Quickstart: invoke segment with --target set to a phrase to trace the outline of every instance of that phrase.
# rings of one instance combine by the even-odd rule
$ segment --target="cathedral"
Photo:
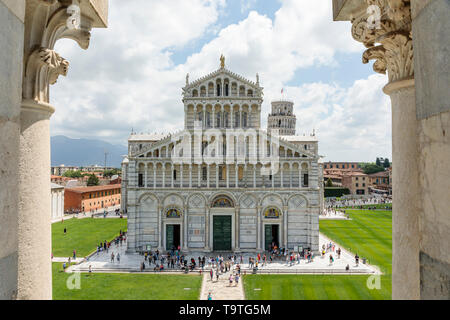
[[[222,55],[219,69],[191,83],[188,75],[183,89],[184,117],[184,129],[177,133],[165,135],[132,133],[128,141],[129,151],[122,164],[122,208],[128,215],[128,252],[139,252],[158,249],[164,251],[179,247],[185,252],[260,252],[275,247],[299,250],[310,249],[316,253],[319,249],[319,213],[323,204],[322,170],[319,162],[318,141],[315,134],[299,136],[295,134],[296,120],[292,102],[283,100],[273,102],[267,130],[261,130],[261,108],[263,101],[263,89],[260,85],[258,74],[253,82],[227,69]]]

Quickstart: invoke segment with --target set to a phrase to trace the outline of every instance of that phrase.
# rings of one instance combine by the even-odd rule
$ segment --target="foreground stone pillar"
[[[8,1],[0,0],[0,29],[2,34],[0,38],[0,160],[0,173],[0,300],[16,299],[17,289],[18,247],[18,237],[17,233],[18,223],[18,214],[19,191],[18,187],[19,171],[18,165],[20,126],[20,109],[22,90],[24,16],[25,0]]]
[[[421,188],[419,184],[419,169],[418,162],[419,156],[414,79],[414,55],[412,43],[412,27],[411,8],[409,0],[367,0],[351,1],[333,0],[335,20],[350,20],[352,24],[352,35],[354,39],[362,43],[368,48],[363,55],[363,62],[367,63],[371,60],[375,60],[373,67],[375,72],[388,74],[389,82],[383,91],[391,97],[392,105],[393,175],[393,248],[392,287],[392,299],[420,299],[420,289],[419,244],[420,239],[419,218],[421,212],[420,201]]]
[[[73,39],[84,49],[88,49],[90,38],[90,30],[94,27],[106,27],[107,7],[107,0],[92,0],[84,1],[69,10],[70,1],[44,0],[27,0],[25,4],[22,92],[22,103],[20,111],[20,121],[19,176],[18,251],[18,299],[52,299],[51,238],[50,161],[50,143],[49,120],[54,108],[49,105],[49,86],[55,83],[60,75],[66,75],[70,63],[53,50],[57,40],[63,38]]]
[[[54,111],[50,105],[29,100],[22,102],[19,168],[20,166],[19,192],[21,196],[19,206],[19,272],[18,282],[19,286],[19,299],[52,299],[51,237],[51,228],[50,161],[50,137],[49,127],[50,117]]]
[[[389,83],[383,91],[391,97],[392,107],[392,122],[393,174],[393,191],[392,240],[393,244],[392,277],[392,293],[393,299],[420,299],[420,283],[411,279],[420,279],[419,256],[419,231],[420,193],[418,163],[417,126],[418,122],[416,118],[414,79],[410,79]]]

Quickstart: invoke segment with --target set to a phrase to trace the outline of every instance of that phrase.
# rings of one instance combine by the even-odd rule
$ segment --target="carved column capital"
[[[392,82],[412,78],[414,74],[413,52],[411,30],[411,9],[409,0],[366,0],[366,11],[361,13],[359,16],[352,19],[352,35],[355,40],[361,42],[368,48],[363,55],[363,63],[367,63],[371,60],[375,60],[374,67],[375,72],[384,74],[388,73],[389,81]]]
[[[49,103],[49,86],[55,83],[60,75],[66,76],[68,72],[69,62],[54,51],[55,44],[59,39],[66,38],[71,39],[77,42],[81,48],[87,49],[90,41],[90,31],[92,27],[92,20],[86,16],[81,11],[80,18],[80,24],[78,29],[72,29],[67,26],[67,22],[70,15],[67,11],[67,5],[70,3],[65,3],[55,0],[37,0],[33,1],[27,1],[25,24],[24,60],[23,98]]]

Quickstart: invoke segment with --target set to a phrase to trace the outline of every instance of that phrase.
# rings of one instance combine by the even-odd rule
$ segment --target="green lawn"
[[[370,263],[378,266],[384,274],[390,275],[392,267],[392,211],[387,211],[360,210],[348,209],[346,211],[352,220],[320,220],[320,232],[336,242],[340,245],[354,253],[358,253],[361,258],[366,257]]]
[[[53,263],[53,300],[195,300],[199,299],[202,277],[198,275],[187,275],[133,274],[88,274],[84,273],[80,275],[80,289],[69,290],[66,284],[68,278],[74,274],[62,272],[62,263]],[[190,288],[190,290],[185,290],[185,288]],[[68,283],[76,283],[74,281]]]
[[[376,300],[380,300],[389,299],[391,294],[391,281],[386,277],[381,277],[381,290],[368,290],[366,283],[369,276],[359,275],[352,276],[304,275],[248,275],[244,277],[245,297],[249,300]]]
[[[359,300],[391,299],[392,240],[392,211],[385,211],[355,210],[349,209],[345,211],[350,215],[352,220],[320,220],[320,231],[343,247],[362,257],[366,257],[371,264],[377,265],[384,274],[381,278],[381,289],[368,290],[366,283],[369,276],[351,276],[277,275],[250,275],[244,276],[244,286],[247,299],[252,300],[262,299],[267,300],[342,300],[348,299]]]
[[[87,218],[83,219],[72,219],[52,224],[52,250],[54,257],[70,257],[75,248],[78,257],[84,257],[96,250],[98,244],[106,240],[109,241],[119,235],[120,230],[126,231],[127,225],[127,219],[98,219]],[[64,227],[66,228],[68,234],[64,235]]]

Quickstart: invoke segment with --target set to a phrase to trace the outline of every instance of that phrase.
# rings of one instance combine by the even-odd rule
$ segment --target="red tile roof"
[[[86,187],[66,188],[66,190],[67,190],[78,193],[85,193],[90,192],[105,191],[120,188],[121,188],[121,184],[115,184],[113,185],[94,186]]]

